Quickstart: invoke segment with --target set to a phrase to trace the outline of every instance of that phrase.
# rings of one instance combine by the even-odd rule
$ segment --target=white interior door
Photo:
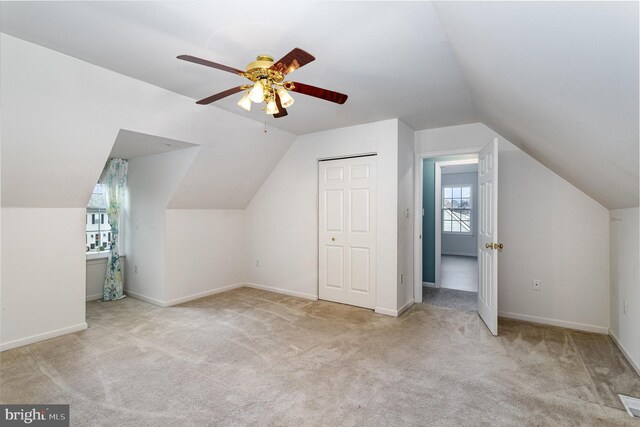
[[[331,301],[369,308],[375,308],[376,298],[376,156],[360,157],[319,162],[319,298]]]
[[[498,241],[498,143],[497,137],[493,142],[480,151],[478,162],[478,185],[479,189],[478,208],[478,220],[479,224],[478,235],[478,267],[479,272],[478,283],[478,313],[493,335],[498,335],[498,309],[497,305],[498,267],[498,250],[501,246]]]

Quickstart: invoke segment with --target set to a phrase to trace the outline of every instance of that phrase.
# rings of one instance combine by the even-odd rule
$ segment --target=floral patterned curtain
[[[108,260],[107,269],[104,285],[104,301],[117,300],[123,298],[123,280],[120,266],[119,253],[119,229],[120,215],[124,201],[124,193],[126,186],[128,165],[127,161],[122,159],[112,158],[106,164],[101,177],[100,182],[106,187],[107,209],[107,215],[112,235],[111,249]]]

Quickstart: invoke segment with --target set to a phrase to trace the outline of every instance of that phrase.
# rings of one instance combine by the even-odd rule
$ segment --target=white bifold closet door
[[[376,308],[376,220],[376,155],[324,161],[319,161],[319,299],[326,300],[368,308]]]

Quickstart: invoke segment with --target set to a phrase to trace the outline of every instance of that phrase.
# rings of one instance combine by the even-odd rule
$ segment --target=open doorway
[[[423,169],[424,176],[423,185],[423,228],[425,236],[423,243],[423,283],[422,294],[424,303],[467,311],[477,311],[478,289],[478,243],[477,239],[478,207],[478,163],[476,155],[459,156],[424,159]]]
[[[414,199],[416,203],[415,228],[417,232],[414,240],[415,268],[414,297],[416,302],[423,303],[423,296],[430,288],[441,289],[442,268],[442,235],[443,221],[448,218],[454,222],[453,216],[443,216],[442,168],[455,164],[477,164],[477,194],[470,193],[471,205],[473,211],[473,199],[477,201],[475,212],[463,217],[462,212],[456,212],[457,225],[447,224],[448,229],[464,227],[458,222],[476,218],[477,227],[469,223],[469,229],[475,230],[477,257],[477,312],[493,336],[498,336],[498,254],[505,246],[498,241],[498,163],[499,142],[496,137],[490,143],[477,149],[453,150],[445,152],[416,153],[416,179]],[[461,189],[458,207],[462,204],[464,198]]]

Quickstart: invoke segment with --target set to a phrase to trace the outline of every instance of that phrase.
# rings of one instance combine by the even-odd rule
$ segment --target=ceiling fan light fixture
[[[287,91],[284,87],[280,87],[277,92],[279,97],[280,97],[280,101],[283,108],[287,108],[291,106],[295,101]]]
[[[249,92],[245,92],[245,93],[242,98],[238,101],[237,105],[247,111],[250,111],[252,102],[251,101]]]
[[[261,82],[258,80],[250,91],[249,94],[250,100],[255,103],[260,103],[264,101],[264,88]]]
[[[279,112],[279,110],[274,100],[270,100],[267,104],[266,111],[267,114],[278,114]]]

